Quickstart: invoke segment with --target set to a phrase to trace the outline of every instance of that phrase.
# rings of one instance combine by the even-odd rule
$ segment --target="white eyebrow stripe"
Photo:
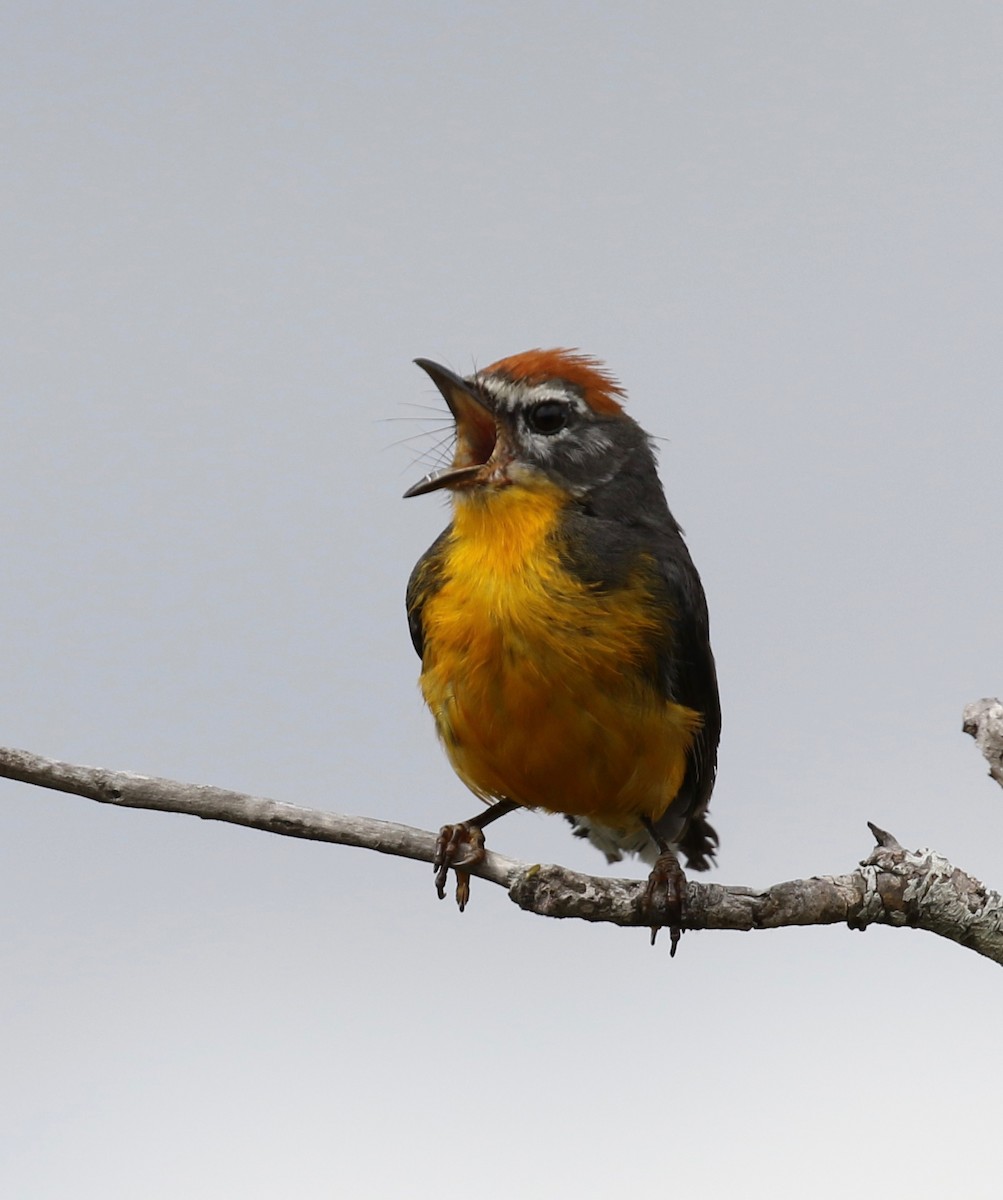
[[[517,408],[530,406],[548,400],[554,400],[568,404],[583,414],[589,410],[577,389],[556,380],[530,385],[522,381],[517,382],[497,375],[474,375],[473,382],[489,394],[499,409],[511,411]]]

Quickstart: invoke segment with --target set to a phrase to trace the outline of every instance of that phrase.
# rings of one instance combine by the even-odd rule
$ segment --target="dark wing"
[[[426,600],[437,591],[442,581],[446,543],[452,532],[451,525],[444,530],[416,564],[409,579],[406,594],[406,609],[412,642],[419,657],[423,657],[424,645],[424,629],[422,615]]]
[[[717,834],[705,818],[715,781],[721,726],[721,712],[715,663],[710,642],[708,609],[701,581],[680,533],[676,530],[674,536],[663,538],[656,557],[660,577],[665,583],[669,608],[673,615],[671,640],[660,660],[660,679],[668,698],[702,714],[702,724],[689,750],[686,774],[678,794],[656,827],[665,839],[680,846],[691,869],[708,870],[718,842]]]

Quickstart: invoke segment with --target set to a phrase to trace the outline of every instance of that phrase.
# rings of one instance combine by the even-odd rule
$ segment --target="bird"
[[[652,439],[624,409],[626,391],[601,361],[571,348],[519,352],[464,377],[426,358],[414,359],[442,394],[455,424],[455,448],[450,465],[430,473],[404,493],[408,498],[448,489],[453,519],[417,563],[408,581],[406,603],[411,639],[421,660],[420,687],[455,775],[487,806],[472,818],[440,829],[433,862],[440,900],[452,867],[460,911],[468,904],[470,870],[484,859],[484,826],[519,807],[561,814],[613,863],[629,852],[654,865],[644,895],[654,937],[660,924],[670,925],[673,954],[680,935],[686,884],[679,853],[693,870],[709,869],[719,842],[707,814],[717,769],[721,711],[705,591],[659,480]]]

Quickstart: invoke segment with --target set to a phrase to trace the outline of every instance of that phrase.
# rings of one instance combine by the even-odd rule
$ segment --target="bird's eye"
[[[553,400],[539,402],[526,412],[526,422],[533,432],[544,435],[551,435],[555,434],[565,427],[568,417],[568,406],[560,401]]]

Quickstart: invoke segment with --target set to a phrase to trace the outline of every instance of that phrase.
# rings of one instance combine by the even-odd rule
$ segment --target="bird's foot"
[[[675,955],[682,931],[681,926],[685,907],[686,877],[675,853],[666,849],[657,858],[650,873],[642,901],[645,914],[652,919],[650,944],[654,945],[659,929],[667,924],[670,934],[670,958]]]
[[[467,822],[445,826],[440,829],[436,843],[433,864],[436,888],[439,899],[444,899],[447,875],[450,868],[454,870],[456,877],[456,899],[460,912],[464,911],[470,892],[470,877],[469,868],[479,865],[485,858],[485,842],[483,830],[477,825]]]

